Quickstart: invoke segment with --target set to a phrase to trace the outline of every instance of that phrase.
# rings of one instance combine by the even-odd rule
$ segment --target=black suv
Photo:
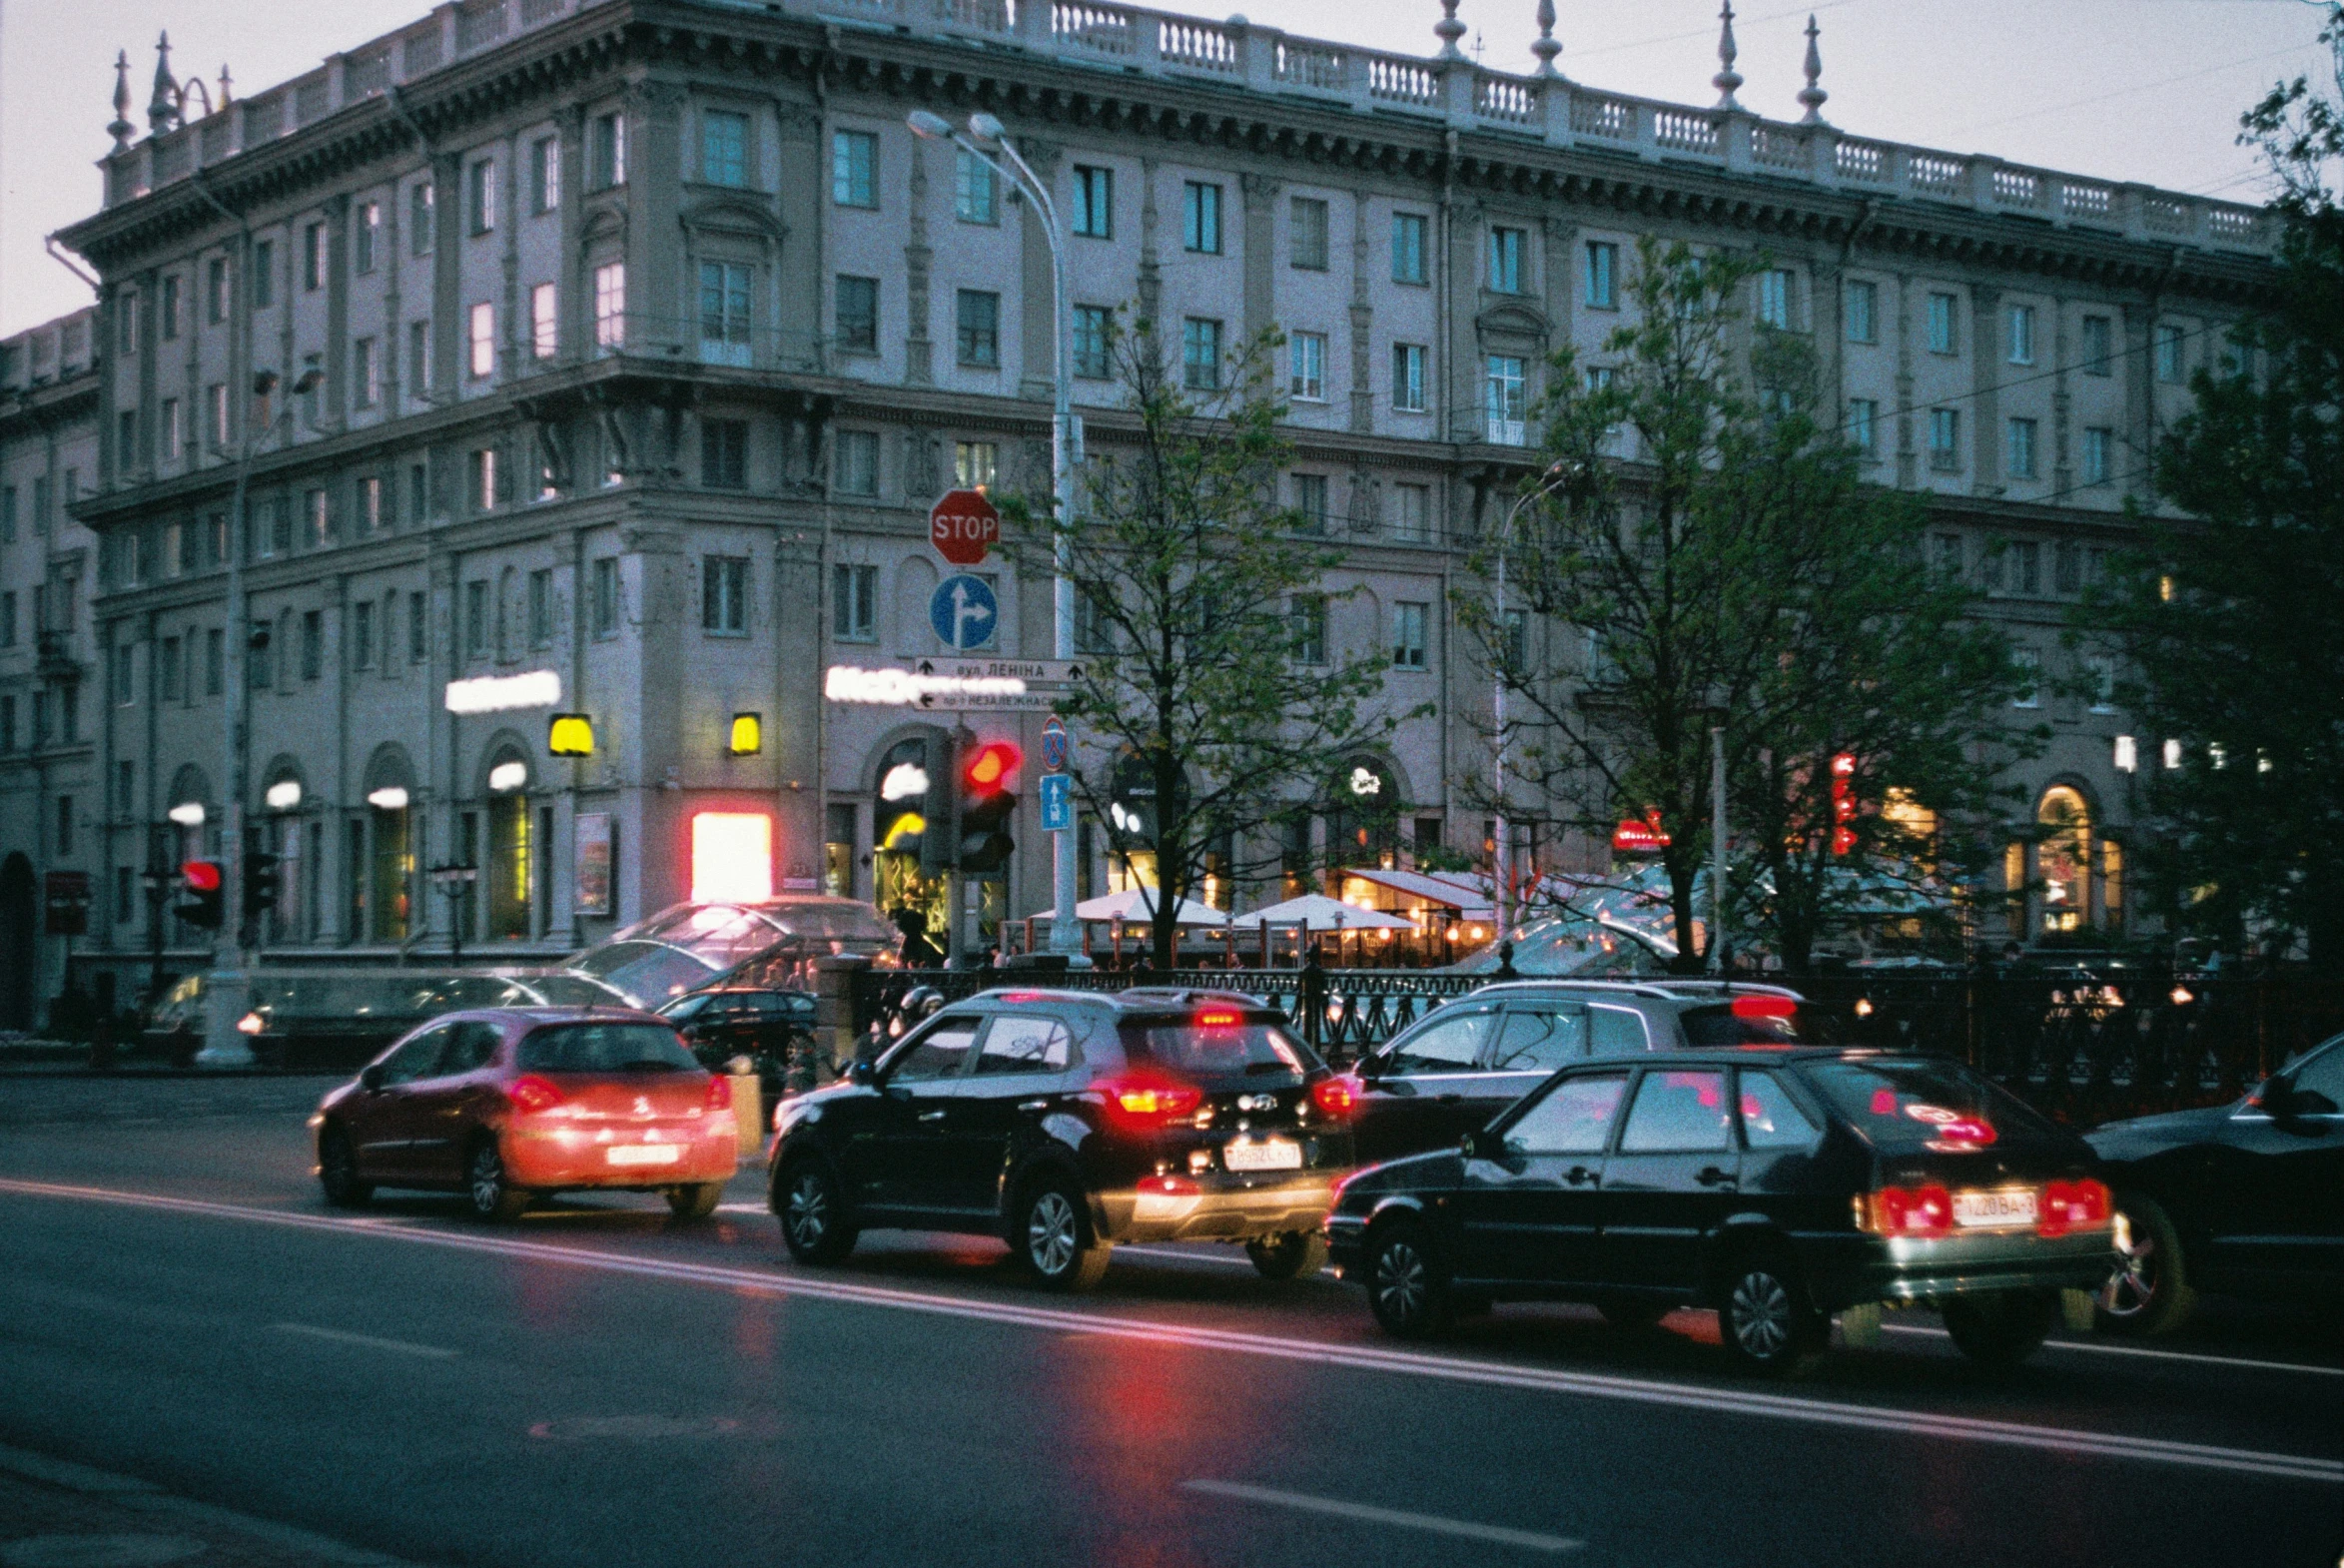
[[[1258,1270],[1277,1279],[1317,1270],[1326,1253],[1320,1229],[1335,1178],[1352,1165],[1347,1090],[1263,1003],[1241,995],[1157,988],[1104,993],[1001,989],[949,1006],[871,1063],[856,1063],[845,1082],[782,1103],[770,1165],[770,1200],[793,1258],[818,1264],[844,1257],[863,1228],[940,1229],[1002,1235],[1038,1283],[1058,1289],[1087,1288],[1103,1275],[1114,1242],[1199,1238],[1243,1242]]]
[[[1645,982],[1522,982],[1495,984],[1438,1007],[1356,1064],[1354,1131],[1359,1158],[1368,1163],[1455,1145],[1462,1135],[1482,1127],[1560,1068],[1589,1057],[1639,1056],[1647,1052],[1760,1044],[1822,1044],[1820,1023],[1796,993],[1776,987],[1690,980]]]
[[[2016,1362],[2037,1347],[2060,1313],[2059,1291],[2096,1289],[2114,1260],[2110,1198],[2088,1147],[1968,1069],[1947,1060],[1855,1050],[1748,1047],[1569,1067],[1461,1147],[1366,1169],[1342,1184],[1328,1222],[1333,1256],[1348,1278],[1364,1282],[1377,1320],[1403,1337],[1436,1332],[1456,1309],[1511,1297],[1588,1300],[1622,1325],[1649,1324],[1680,1304],[1718,1307],[1726,1352],[1749,1370],[1787,1372],[1822,1350],[1835,1312],[1853,1339],[1871,1336],[1881,1305],[1935,1305],[1962,1352],[1985,1362]]]
[[[816,999],[812,994],[798,989],[721,986],[683,996],[658,1009],[659,1014],[676,1027],[701,1065],[720,1073],[734,1056],[749,1056],[756,1067],[765,1104],[771,1105],[793,1088],[811,1088],[813,1030],[816,1022]],[[791,1067],[799,1068],[800,1083],[790,1083]]]

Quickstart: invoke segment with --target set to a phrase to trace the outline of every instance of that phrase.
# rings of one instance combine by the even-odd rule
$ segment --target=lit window
[[[472,380],[486,380],[493,374],[495,365],[494,308],[490,303],[479,303],[471,307],[468,317],[467,360],[467,373]]]
[[[772,898],[772,818],[762,813],[696,813],[691,820],[691,900],[697,903],[756,903]]]
[[[554,359],[557,347],[557,307],[555,286],[549,282],[533,286],[530,295],[531,329],[531,352],[534,359],[542,361]]]
[[[966,488],[989,488],[997,482],[999,446],[997,442],[972,440],[954,442],[954,470],[956,486]]]
[[[612,262],[595,268],[593,274],[596,348],[608,354],[622,348],[625,340],[626,292],[624,263]]]

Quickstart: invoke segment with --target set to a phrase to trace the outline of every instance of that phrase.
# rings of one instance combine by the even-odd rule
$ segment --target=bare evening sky
[[[1737,23],[1744,104],[1771,117],[1797,118],[1805,19],[1812,8],[1821,27],[1828,118],[1848,132],[2252,202],[2263,194],[2249,154],[2233,145],[2237,114],[2277,79],[2318,72],[2325,58],[2315,41],[2322,10],[2301,0],[1819,0],[1810,6],[1747,0]],[[96,208],[117,49],[131,50],[134,118],[143,128],[159,30],[171,31],[176,73],[214,79],[227,62],[241,93],[260,91],[312,68],[328,56],[422,17],[419,0],[0,0],[0,333],[13,332],[89,303],[89,291],[43,252],[43,236]],[[1715,101],[1715,0],[1558,0],[1559,69],[1583,84],[1699,105]],[[1433,53],[1436,0],[1238,0],[1257,24],[1422,56]],[[1499,69],[1529,70],[1536,0],[1464,0],[1465,46]],[[1172,3],[1163,8],[1212,16],[1206,6]]]

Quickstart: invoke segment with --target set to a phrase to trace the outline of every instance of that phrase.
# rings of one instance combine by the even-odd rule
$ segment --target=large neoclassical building
[[[1112,438],[1098,325],[1118,308],[1157,320],[1196,379],[1257,330],[1280,328],[1296,452],[1288,497],[1343,543],[1324,651],[1383,657],[1395,708],[1432,707],[1361,764],[1400,803],[1397,855],[1480,849],[1488,683],[1450,627],[1449,592],[1526,471],[1525,417],[1558,345],[1599,362],[1642,235],[1770,253],[1750,309],[1812,341],[1874,474],[1933,500],[1937,558],[1978,577],[2045,675],[2035,714],[2057,737],[2024,778],[2039,817],[2073,826],[2011,859],[2021,934],[2121,924],[2133,770],[2158,765],[2162,743],[2068,688],[2055,624],[2145,496],[2146,450],[2267,276],[2274,234],[2255,209],[1865,138],[1830,123],[1811,45],[1796,124],[1744,110],[1729,45],[1716,105],[1677,106],[1578,87],[1543,30],[1529,77],[1480,69],[1447,14],[1419,57],[1089,0],[461,0],[263,93],[212,103],[158,65],[142,135],[125,78],[95,214],[60,236],[97,276],[96,309],[7,341],[0,403],[0,943],[10,1023],[58,983],[65,942],[36,935],[50,871],[86,872],[93,897],[75,953],[133,969],[153,940],[192,957],[196,934],[152,920],[142,873],[219,834],[227,660],[226,562],[241,551],[253,619],[247,812],[284,860],[270,947],[374,960],[462,938],[518,956],[576,946],[695,891],[819,888],[892,899],[904,870],[874,836],[883,767],[936,716],[825,700],[823,671],[939,654],[927,507],[956,483],[1046,489],[1054,348],[1049,253],[1035,212],[975,159],[907,131],[908,111],[997,114],[1047,181],[1070,231],[1074,398]],[[1042,657],[1053,647],[1049,582],[996,556],[989,656]],[[1015,855],[989,906],[1013,917],[1049,906],[1048,848],[1028,789]],[[587,718],[591,756],[548,751],[553,713]],[[1032,742],[1041,714],[1005,710],[972,722]],[[1083,834],[1085,891],[1107,886],[1104,838]],[[479,881],[441,898],[429,871],[474,865]],[[1540,626],[1567,671],[1583,638]],[[735,747],[734,715],[760,716],[756,750]],[[1741,62],[1789,85],[1802,61]]]

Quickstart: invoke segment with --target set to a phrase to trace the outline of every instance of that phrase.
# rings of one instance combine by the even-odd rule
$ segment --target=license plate
[[[682,1148],[672,1145],[620,1145],[610,1147],[606,1152],[607,1163],[614,1167],[642,1167],[675,1165],[681,1160]]]
[[[1236,1141],[1223,1148],[1223,1167],[1232,1172],[1244,1172],[1300,1169],[1302,1162],[1302,1151],[1298,1144],[1289,1140],[1266,1139],[1255,1141]]]
[[[1959,1191],[1953,1196],[1953,1216],[1957,1225],[1982,1227],[2032,1225],[2037,1222],[2037,1193],[2029,1188]]]

